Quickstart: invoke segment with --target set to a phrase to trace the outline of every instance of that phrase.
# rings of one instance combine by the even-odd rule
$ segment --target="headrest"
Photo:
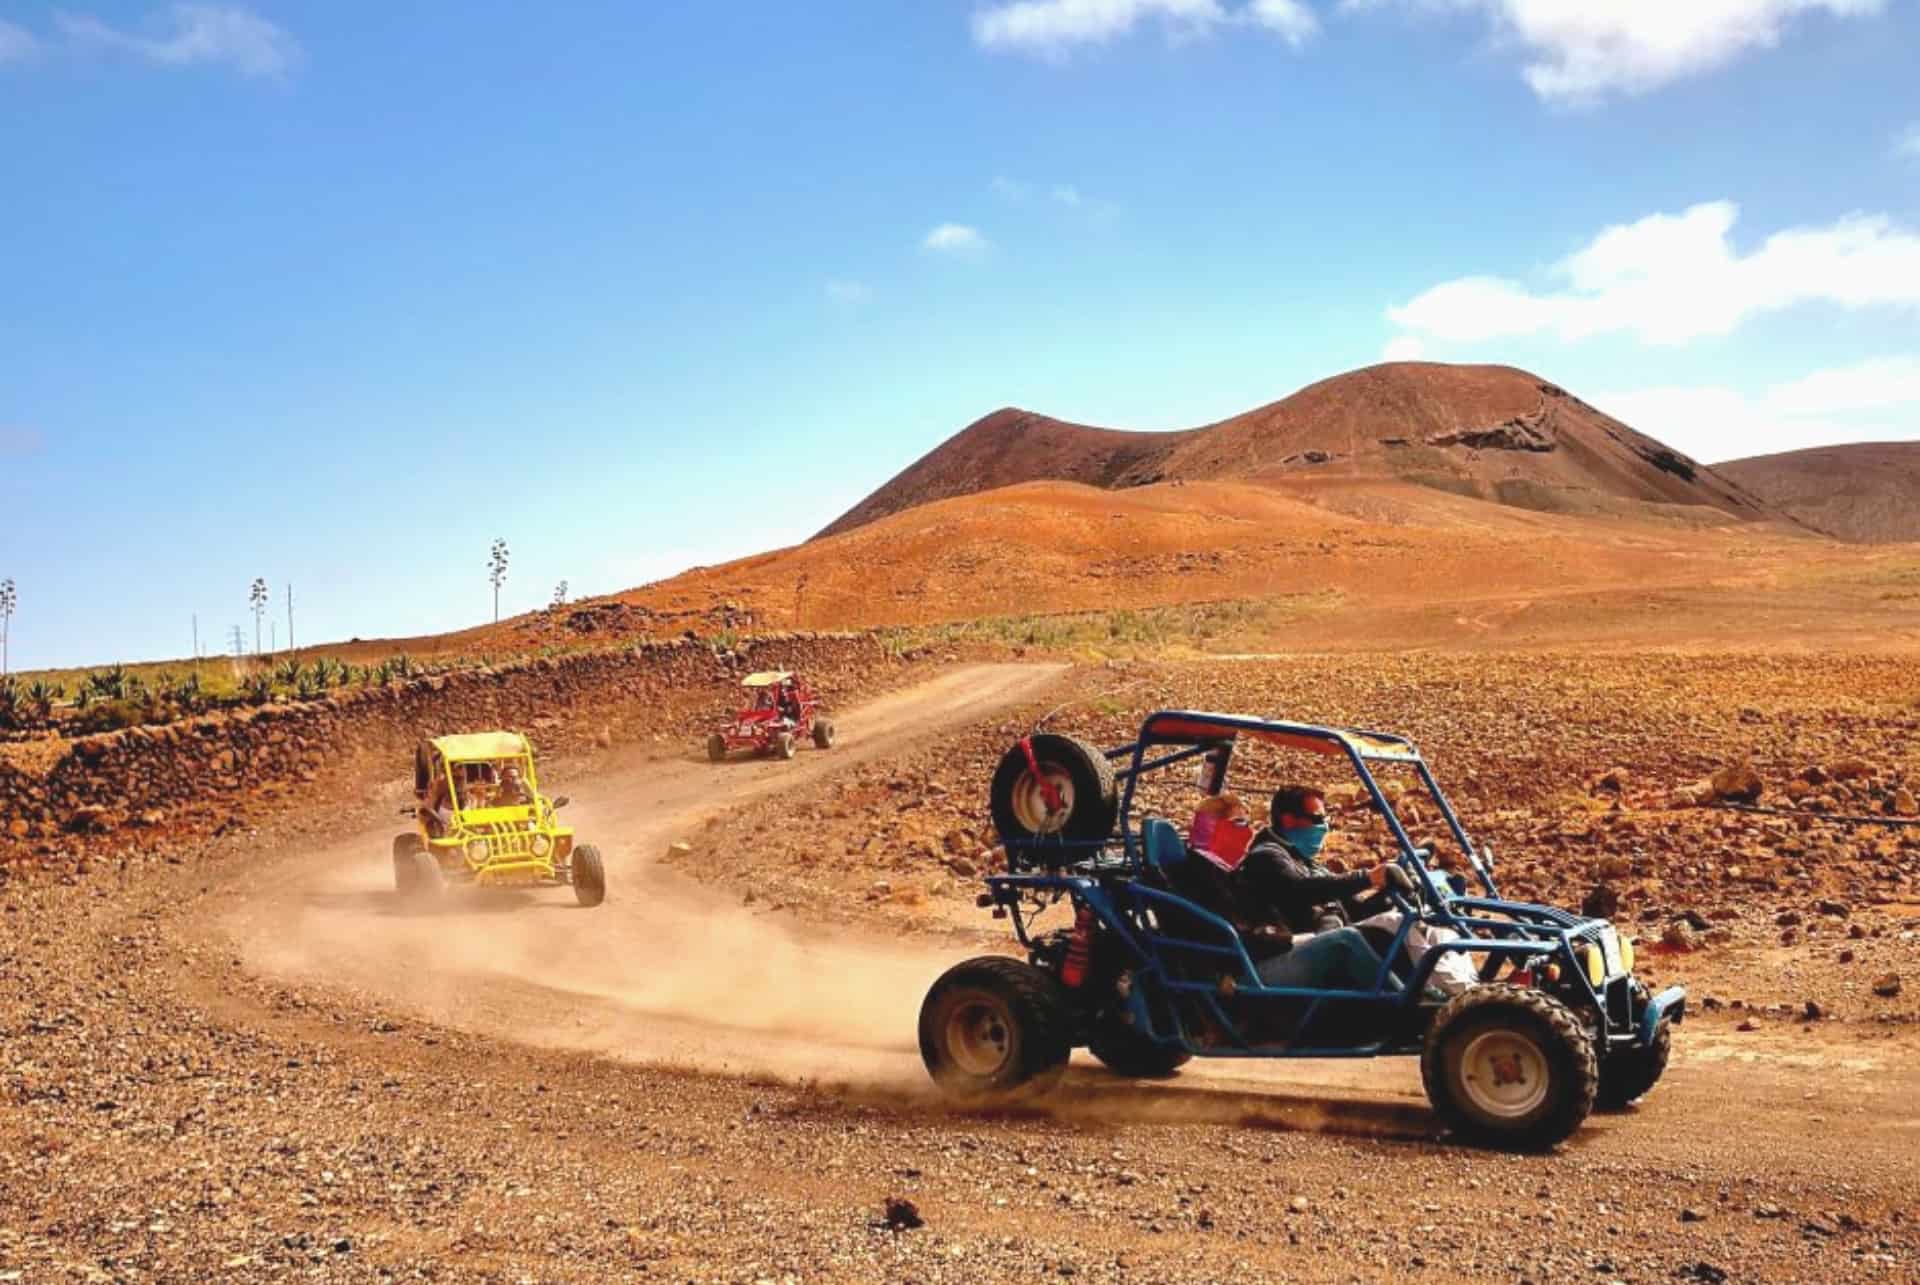
[[[1188,855],[1187,846],[1178,829],[1173,823],[1163,818],[1151,817],[1143,821],[1141,831],[1146,862],[1165,871],[1186,860]]]

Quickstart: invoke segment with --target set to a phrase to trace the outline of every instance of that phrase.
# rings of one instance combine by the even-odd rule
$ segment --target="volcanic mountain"
[[[1920,541],[1920,441],[1857,444],[1815,448],[1737,460],[1714,466],[1716,471],[1808,527],[1848,540],[1866,543]]]
[[[1596,513],[1637,505],[1696,506],[1736,520],[1779,516],[1740,485],[1598,410],[1554,384],[1514,367],[1392,362],[1334,376],[1278,401],[1205,427],[1173,432],[1136,432],[1081,426],[1010,407],[990,413],[930,452],[820,532],[835,535],[924,503],[1040,480],[1072,481],[1109,490],[1168,481],[1272,481],[1311,476],[1394,479],[1528,509]]]

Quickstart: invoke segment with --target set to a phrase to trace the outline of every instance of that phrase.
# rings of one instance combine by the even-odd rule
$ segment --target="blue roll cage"
[[[1318,1045],[1303,1039],[1329,1003],[1377,1005],[1404,1015],[1418,1005],[1435,966],[1451,951],[1515,958],[1552,957],[1598,1016],[1603,1047],[1651,1044],[1661,1023],[1684,1016],[1685,989],[1675,986],[1650,999],[1638,1022],[1633,1022],[1628,973],[1619,970],[1594,987],[1576,952],[1582,944],[1599,951],[1606,924],[1552,907],[1500,900],[1492,875],[1492,852],[1475,847],[1423,758],[1408,739],[1394,734],[1186,710],[1160,710],[1146,717],[1135,742],[1106,751],[1122,789],[1115,836],[1091,842],[1046,837],[1008,845],[1009,873],[987,876],[988,902],[1008,913],[1019,941],[1032,950],[1028,918],[1065,898],[1093,914],[1131,956],[1131,982],[1124,999],[1139,1035],[1204,1056],[1366,1057],[1418,1053],[1425,1033],[1418,1022],[1382,1022],[1388,1034],[1371,1043]],[[1226,919],[1179,895],[1146,882],[1150,862],[1132,815],[1137,784],[1146,773],[1212,753],[1223,756],[1213,792],[1223,790],[1234,747],[1242,735],[1309,752],[1346,758],[1393,837],[1398,863],[1415,881],[1412,900],[1387,890],[1403,917],[1386,961],[1401,953],[1416,921],[1459,932],[1461,940],[1430,943],[1403,988],[1390,987],[1391,966],[1384,962],[1368,990],[1270,986],[1262,982],[1238,931]],[[1370,769],[1373,762],[1406,765],[1419,777],[1485,894],[1468,896],[1429,869],[1430,850],[1417,848]],[[1258,1000],[1306,1000],[1290,1040],[1280,1043],[1251,1042],[1220,1001],[1228,994]],[[1184,977],[1168,967],[1168,955],[1218,958],[1232,972],[1203,978]],[[1227,1042],[1193,1040],[1176,998],[1195,1000]],[[1218,934],[1206,939],[1172,936],[1160,927],[1161,909],[1170,909]],[[1155,991],[1169,1002],[1151,1003]]]

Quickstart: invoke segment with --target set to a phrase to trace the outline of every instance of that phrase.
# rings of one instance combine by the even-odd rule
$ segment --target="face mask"
[[[1277,833],[1296,851],[1310,860],[1318,856],[1323,847],[1329,832],[1328,823],[1323,820],[1317,824],[1297,827],[1281,827]]]

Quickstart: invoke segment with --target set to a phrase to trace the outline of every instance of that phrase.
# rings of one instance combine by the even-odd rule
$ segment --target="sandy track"
[[[655,860],[673,838],[691,833],[719,810],[775,791],[798,789],[958,722],[983,717],[1037,692],[1065,668],[1057,665],[969,666],[839,715],[840,742],[830,751],[803,750],[792,763],[741,757],[716,766],[703,757],[629,764],[585,782],[565,816],[607,856],[610,892],[603,907],[581,911],[567,890],[456,891],[442,910],[417,914],[399,904],[392,891],[388,829],[364,833],[319,850],[275,857],[282,876],[223,920],[250,967],[272,976],[341,985],[447,1025],[527,1042],[709,1069],[833,1077],[904,1086],[920,1074],[911,1039],[919,1000],[943,958],[927,946],[813,931],[665,868]]]

